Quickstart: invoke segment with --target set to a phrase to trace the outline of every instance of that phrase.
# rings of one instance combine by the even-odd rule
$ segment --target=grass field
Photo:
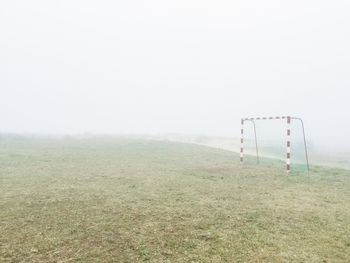
[[[301,168],[289,177],[285,176],[283,163],[266,159],[263,166],[245,165],[242,169],[238,164],[238,155],[231,152],[196,145],[127,138],[101,138],[91,139],[1,139],[0,147],[0,262],[350,262],[350,171],[318,167],[312,167],[309,175]]]

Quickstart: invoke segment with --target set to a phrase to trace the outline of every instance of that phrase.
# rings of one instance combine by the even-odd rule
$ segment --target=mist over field
[[[0,2],[0,263],[22,262],[55,263],[60,262],[183,263],[206,262],[214,263],[233,262],[350,262],[350,127],[349,116],[350,80],[350,0],[300,0],[291,1],[283,0],[179,0],[175,1],[141,0],[114,1],[110,0],[13,0]],[[305,121],[306,137],[304,142],[302,121],[298,117]],[[270,121],[253,119],[258,117],[272,117]]]
[[[61,134],[156,134],[171,133],[239,137],[239,119],[243,117],[290,115],[304,118],[309,142],[320,149],[325,149],[329,152],[350,151],[350,125],[347,117],[348,113],[350,58],[350,1],[300,1],[255,0],[245,1],[147,1],[136,0],[128,1],[16,1],[2,1],[0,8],[0,133]],[[280,135],[279,124],[274,123],[266,124],[270,128],[261,136]],[[299,130],[292,131],[294,136]]]

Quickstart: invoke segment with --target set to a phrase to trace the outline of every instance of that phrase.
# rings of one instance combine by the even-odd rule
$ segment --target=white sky
[[[72,0],[68,1],[22,1],[13,0],[0,2],[0,132],[61,133],[147,133],[170,132],[239,136],[239,119],[246,116],[293,115],[303,117],[307,126],[309,138],[321,145],[332,145],[336,137],[335,146],[350,149],[350,123],[349,119],[350,75],[350,1],[346,0],[299,0],[291,1],[279,0],[201,1],[197,0],[157,1],[153,0],[101,1]]]

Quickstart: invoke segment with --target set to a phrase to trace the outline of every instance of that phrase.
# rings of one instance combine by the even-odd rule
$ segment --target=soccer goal
[[[288,116],[279,116],[275,117],[267,117],[245,118],[241,118],[241,136],[240,159],[240,163],[243,164],[244,162],[244,133],[245,125],[244,127],[245,122],[252,122],[254,130],[255,144],[257,163],[259,164],[260,160],[259,156],[259,152],[257,134],[256,126],[255,122],[265,120],[281,120],[286,121],[287,125],[286,134],[287,135],[286,142],[286,166],[287,174],[289,174],[291,170],[291,122],[294,120],[299,121],[301,124],[304,142],[305,157],[308,171],[309,169],[309,162],[305,132],[304,123],[302,119],[300,118]]]

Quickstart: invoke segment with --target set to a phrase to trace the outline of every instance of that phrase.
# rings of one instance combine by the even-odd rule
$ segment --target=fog
[[[183,0],[173,1],[136,0],[122,1],[20,1],[13,0],[0,2],[0,133],[77,134],[85,133],[98,134],[135,134],[180,133],[239,137],[240,117],[291,115],[304,118],[309,140],[314,144],[332,149],[350,150],[349,100],[350,96],[350,2],[345,0],[327,1],[323,0],[295,1],[274,0],[216,1]]]

